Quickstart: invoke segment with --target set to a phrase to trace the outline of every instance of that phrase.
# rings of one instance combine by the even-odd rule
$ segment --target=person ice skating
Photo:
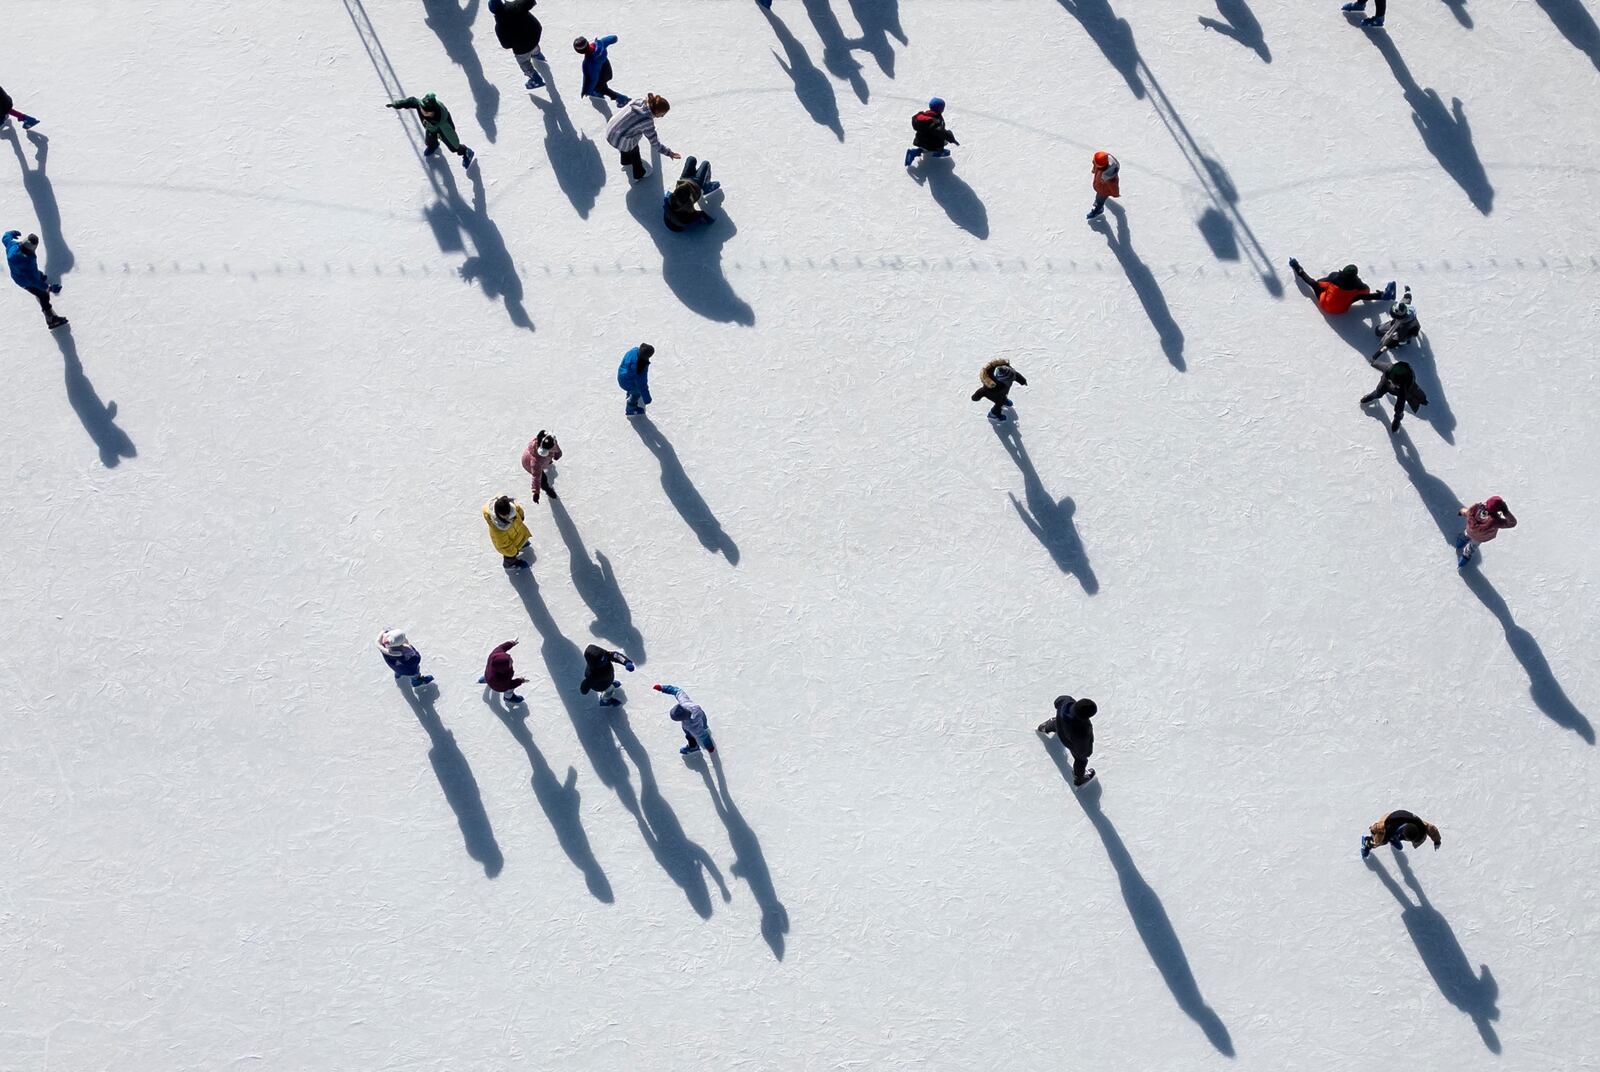
[[[9,272],[14,283],[35,297],[46,319],[47,328],[54,330],[68,324],[68,320],[55,312],[50,300],[52,294],[59,294],[62,285],[53,282],[39,269],[37,254],[39,239],[35,234],[22,235],[20,231],[10,230],[2,236]]]
[[[1055,733],[1074,758],[1074,786],[1081,787],[1096,776],[1095,770],[1086,766],[1093,751],[1094,734],[1091,720],[1097,712],[1097,705],[1091,699],[1060,696],[1054,702],[1056,714],[1037,727],[1037,732],[1046,736]]]
[[[674,697],[675,703],[668,716],[681,724],[688,744],[679,750],[682,755],[691,755],[703,749],[709,753],[716,753],[716,746],[711,737],[705,712],[685,691],[675,685],[665,684],[654,684],[653,689]]]
[[[1361,19],[1360,26],[1365,27],[1383,28],[1386,11],[1387,0],[1375,0],[1375,10],[1373,15]],[[1342,5],[1341,11],[1353,13],[1364,13],[1366,9],[1366,0],[1351,0]]]
[[[1092,220],[1101,216],[1108,198],[1120,198],[1120,164],[1116,157],[1105,151],[1096,151],[1092,158],[1092,186],[1095,196],[1094,205],[1085,218]]]
[[[618,112],[607,126],[606,135],[607,142],[620,151],[622,167],[629,169],[635,183],[650,175],[651,167],[643,161],[639,148],[641,141],[648,140],[662,156],[677,160],[682,155],[663,146],[656,131],[655,120],[666,115],[671,107],[667,100],[650,92],[644,99],[636,100]]]
[[[1008,396],[1013,385],[1027,386],[1027,379],[1012,367],[1006,359],[1000,358],[988,362],[980,371],[981,387],[970,396],[972,401],[988,400],[993,404],[987,416],[991,420],[1004,423],[1008,418],[1004,408],[1014,406]]]
[[[478,679],[479,683],[486,684],[490,689],[503,696],[506,701],[513,704],[521,704],[525,699],[514,691],[520,685],[525,683],[526,679],[515,675],[513,660],[509,653],[511,648],[517,645],[518,640],[514,638],[497,646],[488,657],[484,674]]]
[[[434,676],[422,674],[420,670],[421,655],[419,650],[411,644],[405,632],[399,629],[389,629],[378,636],[378,645],[385,661],[397,681],[408,678],[413,689],[420,688],[434,681]]]
[[[650,393],[648,379],[650,363],[655,351],[653,345],[642,343],[625,353],[618,370],[618,384],[627,396],[625,415],[644,415],[646,406],[653,401]]]
[[[906,151],[905,167],[909,168],[921,155],[926,154],[931,158],[948,158],[951,154],[946,145],[960,145],[957,139],[946,127],[943,115],[946,105],[942,98],[934,97],[929,100],[927,107],[914,115],[911,122],[914,133],[913,146]]]
[[[529,568],[529,564],[520,557],[523,549],[530,542],[531,534],[525,523],[525,512],[523,507],[509,496],[502,495],[485,505],[482,510],[494,547],[502,554],[504,569],[509,570]]]
[[[495,21],[495,33],[501,46],[511,51],[522,72],[527,76],[525,88],[531,90],[543,87],[546,81],[533,62],[545,59],[540,47],[542,28],[540,21],[531,13],[538,0],[488,0],[487,6]]]
[[[695,226],[712,224],[716,220],[701,206],[702,198],[720,189],[721,183],[710,180],[711,166],[709,161],[698,162],[691,154],[686,160],[678,181],[671,192],[665,195],[663,202],[664,224],[673,232],[683,232]]]
[[[393,110],[417,110],[425,135],[424,156],[434,156],[442,139],[448,149],[459,156],[464,170],[471,167],[475,159],[475,152],[461,142],[448,109],[430,91],[420,99],[413,96],[385,105]]]
[[[1389,319],[1375,326],[1374,331],[1379,339],[1379,346],[1368,362],[1376,361],[1385,350],[1399,349],[1420,335],[1421,328],[1412,299],[1411,289],[1407,285],[1401,298],[1389,308]]]
[[[1351,264],[1319,280],[1314,280],[1302,268],[1297,259],[1291,257],[1288,264],[1298,280],[1310,288],[1319,307],[1325,314],[1336,315],[1345,313],[1357,302],[1393,300],[1395,283],[1390,282],[1382,292],[1373,291],[1360,279],[1356,265]]]
[[[585,675],[580,685],[580,693],[586,695],[591,692],[599,693],[599,706],[619,706],[622,701],[614,697],[619,686],[616,681],[614,666],[620,664],[629,672],[635,671],[635,664],[622,651],[608,650],[590,643],[584,650]]]
[[[1425,840],[1431,840],[1436,851],[1441,845],[1441,834],[1436,826],[1405,810],[1395,810],[1372,824],[1368,833],[1361,837],[1361,855],[1363,859],[1369,856],[1372,848],[1391,843],[1397,852],[1403,849],[1403,842],[1409,841],[1413,848],[1419,848]]]
[[[0,86],[0,130],[5,127],[9,118],[16,118],[24,130],[30,130],[40,122],[40,120],[15,109],[13,98]]]
[[[540,500],[541,489],[553,499],[560,498],[550,484],[549,473],[550,467],[563,456],[555,436],[541,429],[525,448],[521,458],[522,466],[532,477],[532,499],[537,504]]]
[[[1390,427],[1391,433],[1397,432],[1402,420],[1407,402],[1411,405],[1412,411],[1416,412],[1427,402],[1426,397],[1416,385],[1414,371],[1408,363],[1403,361],[1390,361],[1386,358],[1379,358],[1375,364],[1382,374],[1376,389],[1360,399],[1362,407],[1375,402],[1387,395],[1394,396],[1394,412]]]
[[[1481,502],[1460,509],[1459,514],[1467,519],[1464,533],[1457,540],[1458,568],[1464,567],[1471,559],[1479,545],[1496,538],[1500,530],[1515,527],[1518,522],[1501,496],[1494,495]]]
[[[575,39],[573,45],[574,51],[582,55],[582,96],[596,98],[610,98],[619,108],[629,104],[631,98],[609,88],[613,74],[608,57],[608,48],[618,42],[617,35],[606,35],[592,41],[582,36]]]

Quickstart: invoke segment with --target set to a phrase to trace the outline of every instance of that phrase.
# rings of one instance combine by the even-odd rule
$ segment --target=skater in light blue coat
[[[714,754],[717,748],[710,734],[705,712],[685,691],[675,685],[665,684],[654,684],[653,689],[674,697],[676,702],[668,714],[674,721],[681,723],[688,743],[678,751],[683,755],[690,755],[702,750]]]

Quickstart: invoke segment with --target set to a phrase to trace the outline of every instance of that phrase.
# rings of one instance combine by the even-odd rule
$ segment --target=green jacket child
[[[425,133],[425,156],[431,156],[437,151],[440,140],[453,152],[461,156],[464,170],[471,167],[475,157],[475,152],[462,143],[456,130],[449,110],[431,92],[424,95],[420,101],[414,95],[391,103],[386,106],[397,110],[410,109],[418,111],[421,124]]]

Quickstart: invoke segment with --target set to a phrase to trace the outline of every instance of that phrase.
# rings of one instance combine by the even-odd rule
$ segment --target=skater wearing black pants
[[[608,650],[592,644],[584,650],[585,675],[580,685],[580,693],[586,695],[591,692],[599,693],[599,706],[619,706],[622,701],[614,697],[619,686],[616,682],[614,666],[620,664],[629,672],[634,672],[635,665],[622,651]]]
[[[1005,408],[1015,405],[1009,401],[1009,392],[1013,384],[1027,386],[1027,380],[1004,359],[995,359],[986,364],[980,372],[981,387],[970,396],[972,401],[988,400],[993,404],[988,416],[991,420],[1001,423],[1008,420]]]
[[[488,0],[488,9],[494,18],[496,36],[502,47],[512,51],[515,60],[526,77],[525,88],[531,90],[543,87],[546,81],[534,65],[534,60],[543,61],[545,57],[540,49],[542,26],[531,10],[538,0]]]
[[[1351,264],[1318,280],[1311,277],[1303,269],[1297,259],[1291,257],[1288,264],[1298,280],[1311,289],[1314,299],[1325,314],[1336,315],[1348,312],[1355,302],[1392,300],[1394,283],[1390,283],[1383,292],[1373,291],[1360,279],[1356,265]]]
[[[1086,766],[1093,751],[1094,734],[1091,719],[1097,711],[1097,705],[1090,699],[1075,699],[1069,696],[1060,696],[1054,701],[1055,715],[1037,727],[1037,733],[1048,736],[1054,732],[1073,757],[1074,786],[1081,787],[1096,776],[1095,770]]]
[[[1373,15],[1362,19],[1360,25],[1364,27],[1383,28],[1387,5],[1387,0],[1375,0],[1375,11]],[[1366,11],[1366,0],[1351,0],[1342,6],[1341,10],[1353,13]]]
[[[712,224],[716,219],[702,208],[702,199],[720,189],[721,184],[710,179],[711,165],[709,161],[697,161],[696,156],[690,155],[685,161],[680,178],[673,189],[664,197],[663,206],[664,223],[670,231],[683,232],[698,224]]]
[[[1361,840],[1361,856],[1366,859],[1373,847],[1391,844],[1396,851],[1403,851],[1403,842],[1409,841],[1413,848],[1420,848],[1425,840],[1431,840],[1437,852],[1442,840],[1440,832],[1436,826],[1405,810],[1396,810],[1373,823]]]
[[[662,145],[654,121],[668,114],[671,103],[656,94],[650,93],[642,99],[633,101],[617,113],[608,125],[606,132],[607,142],[619,151],[621,164],[630,174],[634,182],[642,181],[652,170],[643,161],[640,149],[641,142],[647,139],[661,156],[676,160],[682,158],[680,154]]]
[[[1408,400],[1415,413],[1426,400],[1424,395],[1419,402],[1417,396],[1421,394],[1416,387],[1414,373],[1408,362],[1398,361],[1386,364],[1387,359],[1376,359],[1373,365],[1382,371],[1382,377],[1374,390],[1361,398],[1360,405],[1366,406],[1388,395],[1394,396],[1394,413],[1390,427],[1391,433],[1397,432],[1403,417]]]

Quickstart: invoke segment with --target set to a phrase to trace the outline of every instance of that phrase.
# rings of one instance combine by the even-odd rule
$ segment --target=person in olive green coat
[[[387,107],[398,110],[417,110],[425,135],[425,156],[432,156],[437,150],[441,140],[453,152],[461,157],[463,169],[470,168],[475,158],[475,152],[462,143],[456,130],[449,110],[430,91],[421,98],[409,97],[389,103]]]
[[[521,551],[530,542],[531,534],[525,523],[525,512],[523,507],[509,496],[502,495],[484,506],[482,512],[495,548],[502,554],[504,569],[511,570],[529,568],[529,564],[521,559]]]

